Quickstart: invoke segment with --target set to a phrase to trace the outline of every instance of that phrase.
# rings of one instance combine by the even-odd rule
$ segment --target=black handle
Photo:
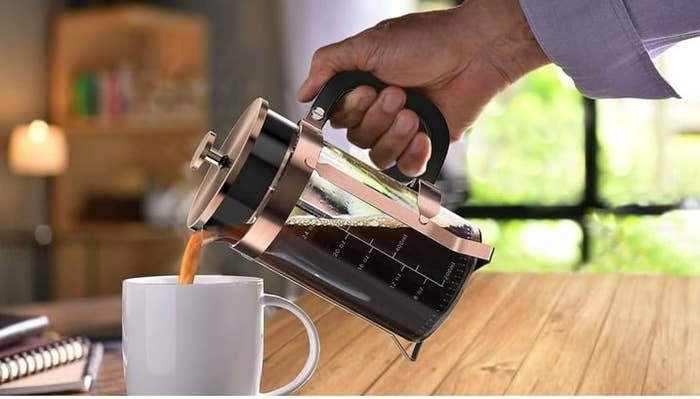
[[[437,107],[428,99],[416,91],[404,88],[406,99],[405,107],[414,111],[420,119],[420,130],[426,133],[430,139],[432,150],[424,174],[418,177],[433,184],[436,181],[441,170],[447,154],[450,140],[449,131],[445,119]],[[359,71],[348,71],[338,73],[328,81],[319,94],[312,105],[309,117],[322,126],[333,111],[333,107],[345,94],[359,86],[364,85],[370,86],[379,92],[388,86],[369,72]],[[402,174],[397,167],[394,166],[386,171],[388,175],[397,180],[408,184],[413,187],[418,178],[411,178]]]

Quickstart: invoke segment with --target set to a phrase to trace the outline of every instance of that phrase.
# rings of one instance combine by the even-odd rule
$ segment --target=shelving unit
[[[209,128],[208,85],[208,24],[201,16],[136,5],[69,11],[56,19],[52,36],[49,97],[51,122],[64,128],[68,136],[69,164],[67,171],[54,179],[51,192],[52,222],[55,233],[52,251],[51,281],[54,298],[62,298],[119,293],[122,279],[132,276],[173,272],[185,238],[184,225],[179,232],[171,228],[153,227],[144,220],[136,220],[130,215],[116,221],[124,210],[115,205],[109,220],[95,220],[95,216],[85,218],[89,201],[97,197],[139,201],[151,186],[168,187],[183,180],[183,171],[199,138]],[[92,111],[85,114],[85,96],[76,82],[86,76],[93,79],[88,103]]]

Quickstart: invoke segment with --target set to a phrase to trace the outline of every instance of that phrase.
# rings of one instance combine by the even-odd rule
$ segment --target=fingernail
[[[398,133],[409,133],[411,129],[412,131],[413,125],[413,123],[411,119],[402,113],[400,113],[397,117],[396,125],[395,128]]]
[[[382,103],[382,108],[384,112],[389,113],[395,113],[401,108],[402,104],[402,100],[401,96],[395,93],[390,93],[386,95]]]
[[[421,156],[423,152],[423,145],[419,142],[417,140],[413,140],[410,145],[408,151],[412,156],[417,157]]]

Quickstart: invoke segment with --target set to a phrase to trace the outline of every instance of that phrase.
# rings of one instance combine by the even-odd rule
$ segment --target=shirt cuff
[[[536,39],[549,59],[564,70],[574,81],[579,91],[587,97],[596,98],[617,98],[628,97],[650,99],[659,99],[679,96],[657,71],[636,30],[622,0],[602,0],[592,1],[570,0],[520,0],[521,6]]]

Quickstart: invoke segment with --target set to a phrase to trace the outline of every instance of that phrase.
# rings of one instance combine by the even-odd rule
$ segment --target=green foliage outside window
[[[587,227],[594,238],[592,262],[584,266],[583,270],[597,272],[625,272],[687,274],[700,274],[700,215],[700,211],[672,211],[660,216],[627,216],[623,217],[599,213],[589,218]]]
[[[684,111],[689,114],[697,113],[697,109],[686,107],[690,102],[679,104],[675,100],[651,101],[624,99],[626,100],[603,100],[598,102],[599,117],[598,121],[601,150],[600,165],[600,189],[601,197],[608,205],[615,206],[633,204],[671,204],[680,202],[687,198],[700,198],[700,179],[698,157],[700,153],[700,137],[696,134],[684,134],[683,129],[692,128],[692,121],[686,122],[687,126],[677,126],[678,122],[674,123],[674,114]]]
[[[492,262],[484,269],[490,271],[547,272],[564,272],[573,270],[580,264],[582,232],[579,225],[571,220],[519,220],[497,221],[486,219],[476,219],[472,220],[482,231],[483,240],[496,248]]]
[[[581,201],[584,179],[583,110],[581,97],[575,89],[565,83],[567,78],[555,66],[548,66],[526,76],[489,104],[469,134],[466,166],[472,191],[469,203],[476,204],[517,205],[521,204],[548,205],[575,204]]]

